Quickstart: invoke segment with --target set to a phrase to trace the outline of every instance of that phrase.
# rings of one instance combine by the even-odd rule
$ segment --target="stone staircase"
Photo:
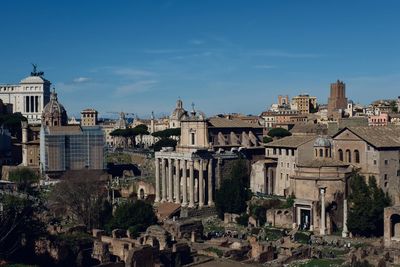
[[[181,218],[193,218],[206,217],[213,216],[217,214],[216,208],[214,207],[204,207],[200,209],[201,208],[192,208],[182,207],[181,210]]]

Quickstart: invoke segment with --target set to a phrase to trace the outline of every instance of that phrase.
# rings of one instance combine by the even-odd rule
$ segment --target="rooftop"
[[[279,147],[296,148],[304,144],[317,138],[317,136],[315,135],[302,135],[300,136],[294,135],[286,137],[285,137],[266,144],[266,147]]]
[[[381,126],[379,127],[348,127],[337,133],[333,138],[334,138],[347,129],[371,145],[377,148],[387,148],[400,147],[400,126]]]
[[[263,128],[260,126],[256,125],[252,123],[247,122],[242,119],[237,118],[233,118],[227,119],[229,118],[214,117],[212,117],[208,119],[208,123],[210,127],[221,128]]]

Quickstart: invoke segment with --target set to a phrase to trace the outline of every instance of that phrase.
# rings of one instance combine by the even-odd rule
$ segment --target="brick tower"
[[[345,110],[347,107],[347,100],[345,90],[345,83],[339,80],[338,79],[336,83],[332,83],[330,87],[330,96],[328,99],[328,117],[332,117],[338,110]]]

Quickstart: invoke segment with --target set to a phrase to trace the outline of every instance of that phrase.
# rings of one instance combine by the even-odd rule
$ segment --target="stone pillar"
[[[222,171],[221,167],[222,163],[222,159],[220,158],[218,158],[217,163],[217,175],[216,188],[219,189],[221,185],[222,179]]]
[[[156,187],[155,198],[155,202],[160,202],[160,169],[159,158],[155,158],[155,164],[156,172],[155,177]]]
[[[191,160],[189,163],[189,207],[194,207],[194,162]]]
[[[173,202],[173,170],[172,159],[170,158],[168,158],[168,200],[169,202]]]
[[[267,194],[268,194],[272,195],[273,193],[273,187],[272,183],[273,179],[273,171],[271,167],[268,167],[268,187]]]
[[[162,165],[161,170],[162,188],[161,187],[162,195],[161,193],[162,197],[161,202],[166,202],[166,197],[167,193],[166,186],[166,161],[163,157],[161,160]]]
[[[325,187],[321,187],[320,189],[321,199],[321,210],[320,227],[320,235],[326,235],[326,225],[325,202],[325,195],[326,189]]]
[[[182,193],[183,195],[182,206],[186,207],[188,203],[187,200],[187,160],[183,160],[183,168],[182,173],[183,171],[182,182]]]
[[[199,163],[199,181],[198,185],[199,189],[199,206],[200,208],[204,206],[204,184],[203,180],[204,176],[203,169],[203,160],[200,160]]]
[[[181,199],[180,196],[180,164],[180,160],[179,159],[175,159],[175,170],[176,168],[175,180],[174,184],[175,188],[175,203],[180,204]]]
[[[213,197],[213,184],[212,180],[213,166],[213,160],[211,159],[209,159],[208,168],[208,206],[214,206]]]
[[[348,211],[347,198],[346,195],[343,201],[343,226],[342,237],[348,237],[348,230],[347,223]]]

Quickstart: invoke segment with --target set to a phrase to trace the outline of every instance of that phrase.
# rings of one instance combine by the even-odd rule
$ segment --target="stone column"
[[[189,207],[194,207],[194,162],[191,160],[189,163]]]
[[[169,202],[173,202],[173,170],[172,159],[170,158],[168,158],[168,200]]]
[[[183,160],[183,168],[182,173],[183,171],[182,182],[182,193],[183,195],[182,206],[186,207],[188,203],[187,200],[187,160]]]
[[[155,177],[156,187],[155,198],[155,202],[160,202],[160,169],[159,158],[155,158],[155,166],[156,170]]]
[[[268,167],[268,189],[267,194],[268,194],[272,195],[273,193],[273,188],[272,184],[273,178],[273,171],[271,167]]]
[[[176,170],[174,186],[175,186],[175,203],[180,204],[181,199],[180,198],[180,165],[180,161],[179,159],[175,159],[175,166]]]
[[[320,189],[321,199],[321,210],[320,227],[320,235],[325,235],[326,233],[326,225],[325,202],[325,195],[326,189],[325,187],[321,187]]]
[[[217,175],[216,188],[219,189],[221,185],[222,179],[222,171],[221,167],[222,163],[222,159],[220,158],[218,158],[217,163]]]
[[[166,186],[166,161],[163,157],[161,160],[162,165],[161,170],[162,188],[161,187],[162,195],[161,193],[162,197],[161,202],[166,202],[166,197],[167,193]]]
[[[348,229],[347,225],[348,209],[347,200],[347,196],[345,196],[343,202],[343,226],[342,237],[348,237]]]
[[[199,178],[198,182],[199,192],[199,206],[200,208],[204,206],[204,185],[203,180],[204,176],[203,169],[203,160],[200,160],[199,163]]]
[[[209,159],[208,168],[208,206],[214,206],[213,197],[213,184],[212,180],[213,166],[213,160],[211,159]]]

